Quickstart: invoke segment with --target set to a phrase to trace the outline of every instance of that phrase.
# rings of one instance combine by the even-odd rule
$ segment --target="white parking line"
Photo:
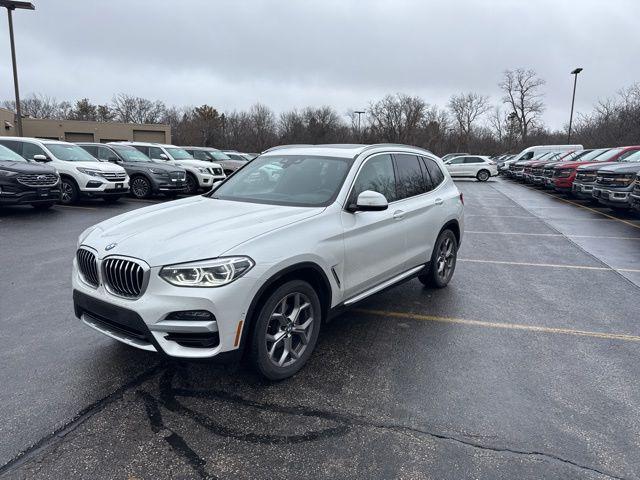
[[[607,271],[629,272],[640,273],[640,269],[629,269],[625,268],[603,267],[587,266],[575,265],[551,264],[540,263],[520,262],[489,260],[458,258],[457,261],[463,262],[495,264],[506,265],[525,266],[540,267],[555,268],[578,269],[584,270]]]
[[[640,240],[640,237],[629,237],[611,236],[589,235],[573,235],[569,234],[565,235],[557,233],[537,233],[515,232],[503,232],[481,231],[475,231],[465,230],[464,233],[479,234],[502,235],[532,236],[555,237],[580,238],[603,239],[626,240]]]
[[[542,221],[546,223],[548,221],[586,221],[590,222],[595,221],[615,221],[618,219],[612,218],[592,218],[588,219],[570,218],[554,218],[544,219],[540,217],[532,215],[531,216],[509,215],[495,215],[473,214],[466,214],[465,212],[465,217],[477,217],[500,218],[521,218],[534,219]]]

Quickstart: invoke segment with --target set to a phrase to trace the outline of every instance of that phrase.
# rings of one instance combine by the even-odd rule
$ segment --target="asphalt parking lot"
[[[465,196],[466,231],[454,280],[446,290],[426,290],[416,279],[369,299],[326,326],[310,363],[294,378],[275,384],[265,382],[243,366],[213,366],[207,363],[163,362],[157,356],[121,345],[85,327],[74,317],[70,289],[71,262],[79,232],[98,221],[150,203],[126,199],[115,206],[92,202],[40,212],[25,207],[0,211],[2,281],[0,319],[0,406],[0,477],[13,479],[312,478],[617,478],[640,478],[640,393],[637,377],[640,360],[640,328],[637,302],[640,285],[640,223],[637,219],[498,179],[485,183],[458,181]]]

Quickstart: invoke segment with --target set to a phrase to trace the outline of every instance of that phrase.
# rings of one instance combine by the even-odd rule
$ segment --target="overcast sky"
[[[223,110],[243,109],[258,101],[278,111],[310,105],[333,105],[340,113],[366,107],[369,102],[388,93],[400,92],[422,96],[427,102],[445,106],[451,94],[470,91],[488,95],[497,103],[501,98],[497,85],[505,68],[530,67],[545,79],[546,123],[559,128],[568,121],[574,66],[585,68],[578,81],[576,109],[587,113],[595,102],[640,79],[640,35],[636,34],[640,8],[639,0],[485,0],[481,1],[373,0],[173,0],[33,0],[37,11],[16,11],[14,21],[22,96],[38,93],[70,100],[87,97],[97,103],[108,102],[114,93],[123,92],[165,101],[169,105],[196,105],[207,103]],[[0,98],[12,98],[13,93],[6,19],[0,19]]]

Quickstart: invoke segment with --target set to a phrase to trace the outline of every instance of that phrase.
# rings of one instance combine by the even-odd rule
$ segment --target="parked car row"
[[[132,142],[91,143],[87,142],[71,143],[56,140],[22,137],[1,137],[0,142],[0,205],[29,204],[41,209],[48,208],[59,202],[63,204],[74,204],[81,198],[101,198],[109,204],[128,194],[140,200],[159,193],[174,199],[179,193],[194,194],[210,190],[216,182],[222,180],[252,159],[252,155],[235,152],[226,153],[213,148],[203,147],[181,147],[156,143]],[[240,159],[232,159],[229,154],[238,155]]]
[[[634,209],[640,212],[640,145],[591,149],[583,149],[581,145],[558,145],[543,147],[530,147],[529,152],[523,151],[504,171],[506,176],[515,180],[553,190],[619,210],[627,210]]]

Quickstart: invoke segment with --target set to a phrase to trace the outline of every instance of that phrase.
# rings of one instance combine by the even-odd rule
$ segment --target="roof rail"
[[[432,155],[436,155],[434,153],[427,149],[420,147],[409,145],[397,143],[379,143],[375,144],[371,144],[364,147],[361,153],[365,152],[371,149],[385,147],[401,147],[405,148],[416,149],[424,151]]]
[[[269,152],[278,150],[291,148],[306,147],[313,147],[317,145],[309,144],[289,144],[287,145],[283,145],[275,146],[263,151],[262,154]]]

